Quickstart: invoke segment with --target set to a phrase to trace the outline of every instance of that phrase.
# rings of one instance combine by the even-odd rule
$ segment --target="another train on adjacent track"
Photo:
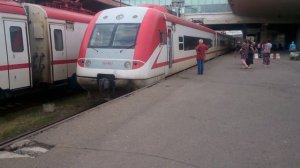
[[[38,5],[26,3],[21,4],[11,1],[6,1],[0,0],[0,49],[1,53],[0,58],[0,97],[4,97],[7,93],[16,91],[36,87],[40,84],[45,84],[56,85],[68,81],[68,79],[74,79],[76,82],[76,66],[80,45],[85,31],[89,22],[92,18],[92,16]]]
[[[96,14],[90,23],[88,27],[82,43],[77,64],[77,80],[80,85],[88,90],[97,89],[103,90],[111,87],[120,86],[139,88],[153,83],[168,76],[193,66],[196,64],[196,55],[195,48],[200,38],[203,39],[205,44],[210,47],[206,54],[208,59],[214,58],[232,50],[234,47],[235,39],[230,36],[218,33],[211,29],[180,18],[170,14],[165,8],[154,5],[145,5],[137,7],[122,7],[104,10]]]

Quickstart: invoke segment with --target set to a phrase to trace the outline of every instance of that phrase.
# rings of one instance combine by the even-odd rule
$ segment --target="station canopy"
[[[234,14],[242,16],[255,17],[268,17],[289,18],[299,18],[300,16],[300,0],[228,0],[229,4],[231,7]]]

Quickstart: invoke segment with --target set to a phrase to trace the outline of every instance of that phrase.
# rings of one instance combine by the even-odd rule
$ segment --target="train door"
[[[52,60],[52,77],[53,81],[57,81],[67,79],[67,64],[66,59],[65,32],[65,26],[63,25],[50,25],[51,42]]]
[[[167,41],[167,59],[168,65],[166,67],[165,72],[167,76],[168,74],[169,73],[171,68],[172,68],[173,60],[173,54],[174,56],[173,49],[173,36],[172,29],[170,28],[168,28]]]
[[[30,61],[29,57],[26,24],[25,22],[17,21],[19,22],[13,21],[4,21],[5,33],[6,42],[7,46],[8,69],[9,83],[10,89],[15,89],[20,88],[27,87],[31,85],[30,70]]]
[[[7,59],[6,46],[4,30],[4,27],[3,22],[0,17],[0,20],[0,52],[1,50],[0,59],[0,97],[1,95],[1,90],[9,89],[9,83],[8,78],[9,80],[8,73]]]

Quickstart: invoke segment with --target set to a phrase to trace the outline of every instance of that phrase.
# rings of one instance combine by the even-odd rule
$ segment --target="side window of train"
[[[203,38],[204,45],[205,43],[208,47],[209,48],[213,47],[212,42],[212,40],[210,39]]]
[[[166,33],[162,32],[163,31],[158,32],[160,33],[160,44],[163,45],[167,44],[167,37]]]
[[[185,52],[187,50],[194,50],[198,43],[198,39],[200,38],[188,36],[184,36],[184,48]]]
[[[184,41],[182,36],[180,36],[179,38],[178,36],[179,44],[179,50],[183,50],[184,48]]]
[[[205,44],[209,47],[207,48],[211,48],[212,46],[212,40],[207,38],[195,37],[188,36],[184,36],[184,50],[194,50],[197,45],[198,45],[199,41],[199,39],[203,39],[204,44]]]
[[[10,29],[11,46],[13,52],[22,52],[24,51],[24,47],[23,40],[22,31],[21,27],[13,26],[11,26]]]
[[[55,49],[55,50],[59,51],[63,51],[64,47],[63,45],[63,41],[62,30],[58,29],[55,29],[54,32]]]
[[[219,36],[219,47],[223,47],[224,43],[222,37],[223,36]]]

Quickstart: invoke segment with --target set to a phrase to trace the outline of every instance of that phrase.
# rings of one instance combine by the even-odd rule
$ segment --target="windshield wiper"
[[[98,53],[100,51],[96,49],[97,48],[91,48],[94,50]]]
[[[125,48],[120,50],[120,53],[124,51],[123,50],[131,48],[135,46],[135,44],[133,44]]]

